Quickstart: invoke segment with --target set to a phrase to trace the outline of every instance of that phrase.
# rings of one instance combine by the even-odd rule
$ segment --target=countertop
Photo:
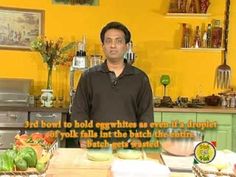
[[[229,108],[217,106],[205,106],[207,107],[199,108],[181,108],[177,107],[171,108],[162,108],[164,107],[158,108],[154,108],[154,112],[174,112],[191,113],[222,113],[235,114],[236,112],[236,108]]]
[[[48,168],[46,172],[46,176],[49,177],[75,177],[79,176],[84,177],[95,177],[93,176],[102,177],[111,177],[110,171],[110,167],[111,161],[107,161],[101,162],[91,161],[87,160],[86,155],[86,151],[85,149],[73,148],[60,148],[55,151],[54,155],[50,161],[49,167]],[[171,177],[192,177],[195,176],[191,173],[178,173],[174,172],[176,173],[171,173]],[[156,160],[161,161],[160,159],[160,155],[157,153],[147,153],[147,157]]]
[[[236,114],[236,108],[227,108],[218,106],[214,106],[210,107],[211,106],[205,106],[207,107],[199,108],[181,108],[177,107],[171,108],[163,108],[165,107],[158,108],[154,108],[154,112],[173,112],[198,113],[223,113]],[[27,106],[23,107],[7,106],[0,106],[0,111],[18,111],[37,112],[55,112],[68,113],[68,107],[58,108],[60,107],[54,107],[50,108],[44,107],[39,107]]]
[[[48,108],[46,107],[42,107],[26,106],[21,106],[23,107],[17,106],[19,107],[13,106],[0,106],[0,111],[19,111],[34,112],[53,112],[68,113],[68,108],[64,107],[65,108],[57,107]]]

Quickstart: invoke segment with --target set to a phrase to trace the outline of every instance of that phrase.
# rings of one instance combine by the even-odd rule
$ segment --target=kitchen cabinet
[[[162,122],[162,113],[160,112],[154,112],[154,122]],[[153,142],[157,141],[157,138],[156,138],[153,136],[152,135],[151,142]],[[150,149],[152,150],[148,149],[149,151],[153,151],[155,149]],[[157,130],[156,127],[153,131],[155,132]]]
[[[16,134],[20,132],[20,130],[24,128],[24,124],[28,119],[28,112],[26,111],[20,111],[4,110],[0,110],[0,149],[4,149],[11,148],[14,141],[14,138]]]
[[[63,128],[63,122],[67,121],[67,114],[60,112],[56,111],[52,112],[51,111],[49,112],[45,111],[45,112],[36,111],[32,111],[29,115],[29,121],[32,122],[39,122],[39,127],[34,129],[29,129],[26,131],[30,134],[34,132],[39,132],[44,133],[50,130],[54,130],[55,131],[59,129],[62,132],[66,132],[66,130],[67,129]],[[60,147],[65,147],[66,141],[65,139],[61,140],[60,141],[60,137],[56,137],[58,138],[58,142]],[[43,125],[40,123],[42,122],[46,123]],[[55,123],[53,128],[53,125],[52,127],[50,126],[54,123]],[[48,124],[49,123],[51,124]]]
[[[0,128],[9,127],[24,127],[24,122],[28,120],[28,112],[24,111],[23,112],[21,111],[0,111]]]
[[[20,132],[17,130],[0,130],[0,149],[7,149],[12,147],[12,143],[14,142],[14,137]]]
[[[221,150],[224,149],[229,149],[235,151],[236,151],[236,110],[231,110],[233,109],[228,110],[228,113],[221,113],[221,110],[214,109],[212,112],[204,109],[190,109],[174,108],[171,112],[171,109],[167,108],[161,108],[159,109],[155,109],[154,115],[155,119],[155,121],[170,122],[174,120],[178,120],[183,122],[186,123],[190,120],[194,122],[198,122],[215,121],[217,122],[217,128],[210,129],[206,129],[202,131],[204,134],[204,140],[209,141],[216,141],[217,143],[217,149]],[[222,112],[227,112],[227,110],[223,109],[222,108]],[[180,111],[183,110],[185,111]]]
[[[232,149],[235,153],[236,151],[236,114],[234,114],[233,117],[233,125],[232,123],[233,128],[231,129],[233,129],[232,136],[233,138],[232,139],[233,143],[232,141],[233,147]]]
[[[217,149],[232,149],[232,115],[230,114],[219,114],[201,113],[197,113],[197,122],[216,121],[217,121],[217,128],[215,129],[207,129],[203,131],[204,133],[204,140],[209,141],[216,141],[217,143]]]
[[[160,112],[154,112],[154,121],[157,122],[161,122],[162,120],[162,113]]]
[[[53,129],[54,130],[66,131],[65,129],[61,128],[54,129],[52,128],[42,128],[40,124],[39,123],[39,127],[35,128],[25,128],[25,121],[33,122],[37,121],[41,122],[42,119],[46,122],[59,122],[67,121],[68,113],[68,109],[64,108],[55,108],[33,107],[21,107],[7,106],[3,106],[1,107],[0,108],[0,149],[4,149],[11,148],[13,143],[14,143],[14,139],[15,135],[21,132],[28,132],[26,133],[40,132],[44,133],[45,132]],[[61,147],[65,147],[65,138],[64,140],[59,142],[59,146]]]

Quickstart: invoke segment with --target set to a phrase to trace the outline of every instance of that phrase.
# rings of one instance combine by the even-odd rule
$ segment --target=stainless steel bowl
[[[194,153],[194,149],[197,144],[203,140],[203,133],[199,131],[192,130],[174,129],[168,128],[170,129],[162,130],[162,131],[169,134],[176,132],[186,131],[193,134],[194,136],[194,138],[174,138],[170,137],[163,139],[160,140],[160,143],[163,151],[168,153],[172,155],[181,156],[189,156],[193,154]]]

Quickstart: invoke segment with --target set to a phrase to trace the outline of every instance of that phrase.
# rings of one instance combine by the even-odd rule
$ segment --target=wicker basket
[[[228,177],[236,177],[236,173],[235,175],[232,171],[232,173],[220,172],[209,170],[206,169],[201,167],[201,165],[194,165],[192,169],[193,169],[193,173],[194,173],[196,177],[207,177],[211,175],[221,176]]]
[[[16,177],[14,176],[21,177],[46,177],[46,171],[48,168],[50,161],[48,161],[45,168],[43,172],[39,173],[36,169],[37,168],[28,168],[27,171],[18,171],[6,172],[0,171],[0,177]],[[37,157],[41,157],[43,152],[43,149],[41,145],[35,144],[28,144],[30,145],[22,146],[17,147],[20,149],[28,146],[34,148],[37,154]],[[50,147],[47,151],[48,152],[52,154],[53,154],[58,147],[58,143],[56,140]]]

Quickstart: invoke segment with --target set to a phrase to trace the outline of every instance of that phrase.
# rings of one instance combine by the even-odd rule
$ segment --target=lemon
[[[41,163],[46,163],[50,160],[51,156],[51,154],[49,153],[45,153],[47,154],[43,154],[45,155],[41,157],[41,158],[37,161]]]
[[[38,162],[36,166],[36,168],[39,173],[43,173],[45,169],[45,163]]]

